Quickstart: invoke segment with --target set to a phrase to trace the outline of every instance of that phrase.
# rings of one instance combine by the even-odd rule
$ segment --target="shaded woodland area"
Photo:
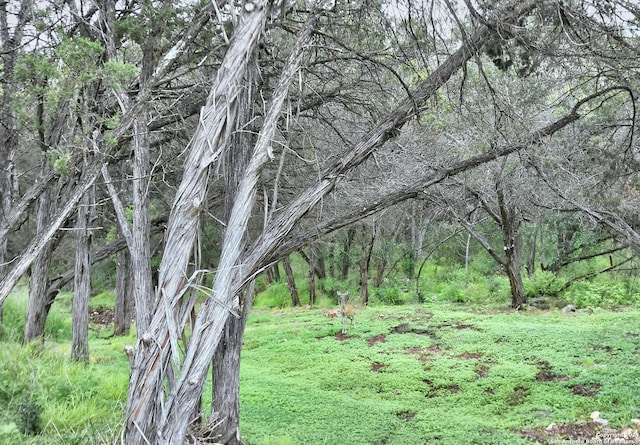
[[[207,376],[212,372],[215,433],[221,443],[238,444],[238,378],[243,329],[258,279],[288,282],[293,304],[299,304],[289,255],[298,254],[308,266],[308,304],[322,291],[337,299],[335,283],[356,275],[360,301],[366,305],[376,289],[398,286],[413,289],[417,301],[429,297],[418,283],[425,263],[432,260],[463,265],[485,257],[485,274],[507,276],[511,308],[524,309],[537,294],[524,286],[527,276],[562,277],[546,290],[555,295],[599,273],[616,272],[626,279],[636,277],[640,190],[640,151],[637,138],[640,41],[640,6],[626,0],[368,1],[341,2],[107,1],[101,2],[12,0],[0,3],[0,97],[0,305],[23,277],[29,280],[29,298],[24,336],[25,345],[43,336],[47,313],[61,289],[73,289],[73,359],[86,362],[89,296],[109,286],[116,287],[115,335],[136,331],[124,430],[125,443],[183,443],[192,421],[200,417],[200,402]],[[606,266],[562,276],[567,267],[603,257]]]

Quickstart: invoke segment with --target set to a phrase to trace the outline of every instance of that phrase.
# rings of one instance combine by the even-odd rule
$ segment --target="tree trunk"
[[[317,290],[316,285],[316,266],[317,262],[316,253],[311,245],[309,250],[308,273],[309,297],[309,304],[313,306],[316,301]]]
[[[535,273],[535,268],[537,252],[537,242],[539,227],[539,221],[536,217],[532,231],[529,241],[529,253],[527,261],[525,268],[529,277]]]
[[[79,202],[78,215],[76,226],[76,251],[72,322],[72,360],[77,361],[89,361],[88,333],[89,298],[91,291],[90,277],[91,273],[91,262],[90,258],[91,246],[91,225],[93,218],[95,198],[92,187]]]
[[[369,299],[369,290],[368,286],[369,274],[369,267],[375,239],[375,228],[370,238],[367,234],[366,227],[364,224],[362,230],[362,238],[360,262],[360,294],[362,305],[368,305]]]
[[[346,236],[343,243],[342,247],[341,258],[341,278],[343,281],[348,279],[350,263],[350,252],[353,241],[356,231],[355,227],[349,227],[346,232]]]
[[[253,296],[253,286],[250,287],[242,307],[240,318],[233,316],[229,317],[214,357],[214,365],[212,369],[212,384],[213,388],[212,407],[212,420],[216,425],[212,435],[217,443],[228,445],[241,445],[239,427],[239,393],[240,361],[242,340],[251,300]]]
[[[46,320],[49,310],[53,301],[50,301],[47,290],[49,285],[49,274],[52,256],[56,242],[52,239],[45,247],[33,264],[29,281],[29,297],[25,320],[24,345],[37,338],[42,337],[44,333]],[[38,198],[36,214],[36,231],[42,230],[48,221],[50,213],[51,197],[51,193],[48,188]]]
[[[497,193],[500,216],[501,229],[503,234],[504,250],[505,255],[504,260],[504,264],[510,283],[512,299],[511,306],[516,309],[522,308],[526,303],[526,295],[522,278],[521,263],[521,243],[519,230],[522,220],[521,216],[517,208],[510,204],[505,199],[502,183],[497,185]]]
[[[114,307],[114,335],[129,335],[131,325],[133,318],[134,308],[132,295],[133,273],[128,252],[124,250],[116,252],[116,295]]]
[[[299,294],[298,296],[294,275],[291,266],[290,259],[288,255],[283,258],[283,262],[287,284],[292,300],[292,306],[300,306]]]

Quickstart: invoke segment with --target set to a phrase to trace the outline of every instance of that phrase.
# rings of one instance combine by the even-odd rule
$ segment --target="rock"
[[[608,420],[599,418],[595,418],[597,419],[594,419],[594,422],[600,425],[604,426],[608,426],[609,423]]]
[[[576,306],[569,304],[570,305],[566,305],[562,310],[563,313],[572,312],[576,312],[577,310]]]

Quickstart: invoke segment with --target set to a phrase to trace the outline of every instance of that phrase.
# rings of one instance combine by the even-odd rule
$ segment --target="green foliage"
[[[554,273],[547,271],[536,270],[534,274],[525,276],[523,280],[527,298],[546,297],[556,297],[560,293],[563,284],[559,278]]]
[[[24,394],[16,406],[17,422],[19,430],[22,434],[29,435],[38,434],[41,430],[41,416],[42,408],[39,403],[32,396]]]
[[[286,283],[282,282],[278,282],[270,285],[261,293],[255,298],[254,306],[258,308],[274,308],[290,306],[291,304],[291,297]]]
[[[88,443],[103,444],[115,443],[120,431],[126,396],[129,373],[128,359],[122,351],[123,346],[134,342],[133,337],[121,337],[104,340],[90,336],[91,361],[87,364],[71,362],[70,345],[71,320],[70,316],[71,294],[62,293],[52,307],[47,324],[45,340],[33,342],[25,347],[21,346],[21,335],[3,336],[0,351],[0,444],[84,444]],[[26,288],[19,288],[5,302],[4,325],[15,326],[16,318],[24,320],[24,311],[26,307]],[[109,296],[105,294],[96,298],[107,301]],[[65,343],[56,343],[57,339]]]
[[[637,304],[640,300],[640,294],[629,294],[623,284],[607,275],[601,274],[591,280],[584,280],[573,284],[563,295],[564,299],[569,303],[581,308],[592,307],[615,308],[613,307]]]
[[[384,283],[382,286],[373,290],[372,295],[373,299],[385,305],[401,305],[406,303],[411,300],[411,296],[407,289],[396,283]]]
[[[64,38],[56,50],[56,55],[64,65],[73,79],[81,84],[95,79],[98,74],[99,67],[98,58],[103,54],[104,50],[100,42],[81,37],[76,37],[72,38]]]
[[[104,69],[106,80],[111,86],[118,87],[122,87],[132,81],[139,73],[140,69],[135,65],[121,61],[115,60],[109,60],[104,65]],[[116,127],[108,127],[112,129]]]
[[[46,155],[49,162],[53,167],[54,171],[58,174],[62,176],[67,176],[72,173],[71,163],[72,153],[68,149],[64,148],[56,148],[58,149],[48,150]]]

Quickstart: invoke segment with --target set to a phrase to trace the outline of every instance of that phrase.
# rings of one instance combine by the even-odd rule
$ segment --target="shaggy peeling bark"
[[[260,135],[251,164],[240,185],[225,235],[218,273],[214,284],[212,297],[205,302],[196,321],[182,368],[180,362],[177,338],[193,305],[193,300],[181,301],[189,283],[187,270],[205,198],[209,168],[227,148],[230,129],[234,127],[235,114],[234,106],[240,92],[250,56],[258,44],[271,10],[271,4],[259,3],[254,11],[246,14],[237,26],[206,104],[201,113],[201,122],[192,140],[183,176],[168,223],[166,245],[159,273],[159,289],[156,301],[156,309],[148,332],[142,333],[135,359],[129,389],[125,430],[127,443],[153,443],[182,444],[190,418],[201,395],[206,373],[230,309],[238,306],[237,293],[226,292],[237,268],[235,267],[255,193],[254,189],[260,167],[269,158],[268,147],[274,131],[276,119],[283,100],[275,95],[272,110],[266,117],[264,127],[271,130]],[[168,397],[164,400],[164,379],[169,383]],[[175,374],[179,369],[181,377],[175,382]],[[200,344],[203,337],[208,337],[204,345]],[[215,328],[215,335],[206,335]]]

